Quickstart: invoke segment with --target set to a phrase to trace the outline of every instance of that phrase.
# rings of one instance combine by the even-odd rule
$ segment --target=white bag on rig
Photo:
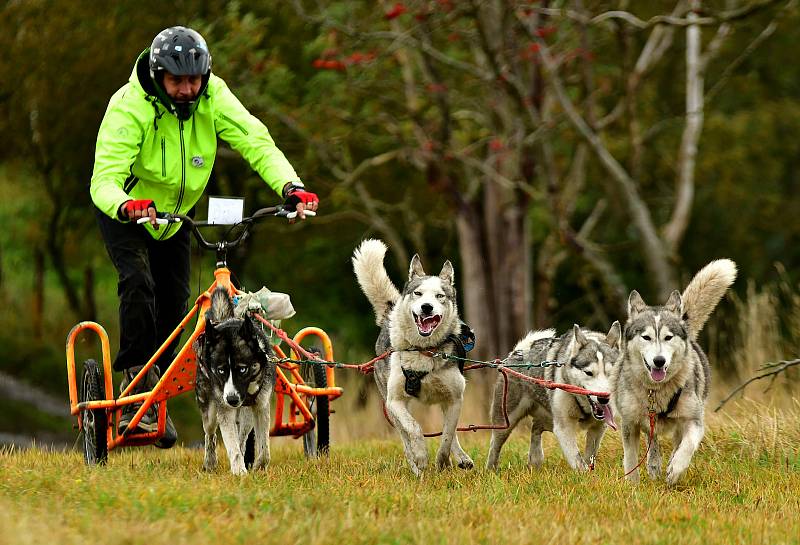
[[[290,318],[296,314],[288,294],[277,292],[272,292],[265,287],[263,287],[256,292],[239,292],[236,297],[234,313],[236,317],[241,317],[247,312],[252,311],[256,311],[268,320],[276,321]]]

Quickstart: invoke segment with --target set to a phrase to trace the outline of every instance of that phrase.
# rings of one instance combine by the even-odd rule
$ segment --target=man
[[[175,223],[160,229],[156,221],[156,210],[186,215],[200,199],[210,177],[219,136],[242,155],[269,186],[283,197],[286,205],[297,210],[299,219],[305,219],[305,210],[317,211],[318,196],[305,190],[297,174],[272,139],[266,127],[239,102],[222,79],[211,73],[211,56],[202,35],[191,29],[179,26],[164,29],[138,58],[128,82],[112,96],[99,130],[90,190],[104,242],[119,276],[118,293],[120,300],[120,349],[113,368],[124,373],[121,388],[125,388],[184,317],[189,293],[190,231]],[[158,428],[155,408],[147,412],[134,432],[152,432]],[[127,405],[122,412],[118,430],[124,432],[140,405]],[[169,449],[178,437],[168,417],[166,433],[156,446]],[[136,387],[137,392],[150,390],[159,378],[153,371]],[[177,339],[157,364],[162,370],[171,362]],[[138,218],[150,218],[144,226],[137,223]]]

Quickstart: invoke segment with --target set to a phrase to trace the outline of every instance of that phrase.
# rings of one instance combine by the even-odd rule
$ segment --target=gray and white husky
[[[460,468],[473,468],[473,461],[461,447],[455,432],[462,407],[465,384],[461,365],[453,361],[431,356],[431,352],[458,353],[460,324],[454,281],[454,269],[447,260],[438,276],[426,275],[417,254],[410,263],[408,280],[401,293],[389,278],[383,263],[387,247],[381,240],[364,240],[355,251],[352,260],[358,282],[374,309],[377,323],[381,329],[376,345],[376,355],[392,349],[391,355],[375,364],[375,381],[384,400],[388,417],[401,436],[406,457],[414,473],[419,477],[428,465],[428,456],[422,429],[409,410],[409,402],[414,398],[428,405],[441,405],[444,417],[442,437],[436,460],[438,468],[449,466],[451,452]]]
[[[204,334],[194,347],[197,355],[196,400],[201,411],[205,438],[204,469],[210,471],[217,466],[216,433],[219,426],[230,463],[231,472],[236,475],[246,474],[244,455],[246,441],[250,431],[254,429],[255,443],[255,456],[252,469],[266,468],[270,460],[269,438],[271,397],[275,382],[276,373],[267,336],[248,314],[240,318],[234,317],[234,307],[226,289],[218,288],[212,293],[210,309],[205,314],[206,325]]]
[[[710,385],[710,368],[707,357],[697,342],[697,336],[710,315],[736,277],[737,271],[735,263],[727,258],[711,262],[698,272],[681,295],[676,289],[663,306],[647,306],[636,290],[631,292],[628,303],[628,316],[624,329],[622,358],[612,377],[612,401],[621,429],[624,452],[624,468],[629,480],[639,481],[638,469],[632,470],[638,465],[640,431],[649,432],[649,410],[656,412],[655,432],[646,463],[647,471],[651,478],[657,478],[661,471],[661,455],[656,435],[672,433],[673,449],[667,466],[666,481],[671,485],[677,483],[685,472],[704,435],[704,405]]]
[[[508,382],[506,405],[509,428],[492,430],[487,469],[497,468],[501,449],[516,425],[526,416],[532,417],[531,435],[528,464],[540,467],[544,459],[541,439],[543,431],[551,431],[556,435],[566,460],[573,469],[586,471],[596,454],[607,425],[615,429],[613,414],[609,406],[609,399],[595,396],[578,396],[562,390],[548,390],[543,387],[511,376]],[[556,337],[553,329],[531,332],[517,344],[508,359],[509,363],[556,361],[561,366],[555,366],[514,369],[528,376],[569,384],[597,392],[610,392],[609,378],[611,367],[620,357],[621,324],[615,321],[607,334],[582,329],[577,325],[560,337]],[[499,376],[495,386],[491,410],[492,424],[504,424],[502,404],[504,385],[503,377]],[[586,430],[586,451],[581,455],[577,438],[579,430]]]

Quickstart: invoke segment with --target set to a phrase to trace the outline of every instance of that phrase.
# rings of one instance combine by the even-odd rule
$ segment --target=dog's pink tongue
[[[613,413],[609,405],[603,405],[603,419],[606,424],[612,429],[616,431],[617,430],[617,426],[615,422],[613,417]]]
[[[651,377],[654,381],[659,382],[663,381],[666,375],[666,371],[662,368],[653,368],[651,371]]]
[[[441,319],[437,316],[431,316],[423,319],[419,321],[420,331],[425,333],[429,333],[437,326]]]

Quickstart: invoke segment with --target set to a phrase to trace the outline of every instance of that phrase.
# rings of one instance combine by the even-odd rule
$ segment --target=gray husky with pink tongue
[[[555,434],[568,463],[574,470],[586,470],[591,466],[607,426],[616,429],[608,397],[593,395],[575,395],[559,389],[551,390],[516,377],[510,377],[507,388],[505,408],[510,423],[506,429],[493,429],[487,463],[489,469],[497,469],[501,449],[516,425],[525,417],[532,417],[531,436],[528,464],[538,467],[543,463],[542,432],[549,431]],[[513,369],[527,376],[567,384],[598,393],[609,393],[611,368],[620,357],[621,329],[619,322],[614,322],[607,334],[583,329],[576,325],[568,332],[556,338],[554,329],[531,332],[517,344],[506,360],[507,364],[524,365]],[[505,421],[503,398],[505,386],[503,377],[499,375],[495,388],[491,411],[493,425],[502,425]],[[586,446],[582,454],[578,445],[578,433],[586,430]],[[529,369],[523,364],[532,364]]]
[[[660,434],[672,434],[673,449],[667,465],[666,482],[672,486],[681,479],[704,435],[704,403],[708,395],[710,382],[710,367],[707,357],[697,342],[697,337],[708,318],[737,276],[736,263],[727,259],[719,259],[708,264],[696,274],[682,294],[675,290],[663,306],[648,306],[636,290],[629,295],[628,316],[624,329],[622,359],[612,370],[612,402],[622,435],[624,454],[624,468],[629,480],[638,481],[639,445],[641,431],[648,435],[650,430],[650,411],[655,412],[655,433],[647,457],[646,468],[650,477],[656,479],[661,473],[661,455],[657,439]]]

